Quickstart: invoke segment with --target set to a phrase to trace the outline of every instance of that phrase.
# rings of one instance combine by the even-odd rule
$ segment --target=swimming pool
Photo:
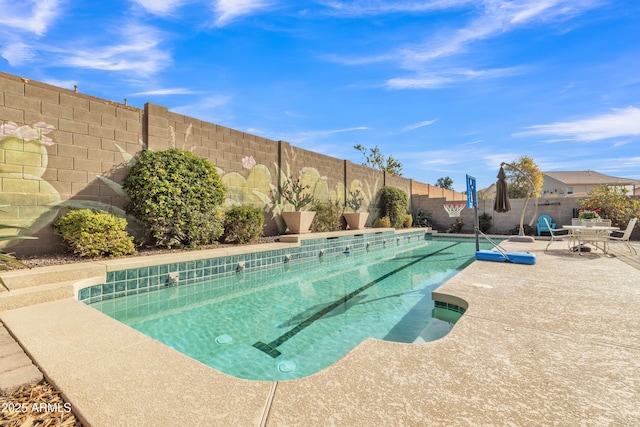
[[[320,256],[314,260],[239,273],[219,278],[96,302],[90,306],[191,357],[230,375],[253,380],[283,380],[303,377],[319,371],[335,362],[367,337],[410,343],[436,340],[447,334],[454,323],[433,318],[434,303],[431,298],[432,291],[471,262],[475,253],[475,241],[466,239],[450,240],[437,238],[395,246],[390,245],[328,256]]]

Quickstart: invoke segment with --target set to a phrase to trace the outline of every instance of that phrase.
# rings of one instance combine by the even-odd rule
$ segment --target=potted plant
[[[596,221],[600,218],[599,214],[599,210],[580,210],[579,215],[578,217],[583,224],[584,225],[588,227],[595,225]]]
[[[316,212],[303,210],[306,206],[313,202],[315,198],[311,193],[307,191],[310,187],[307,185],[302,185],[299,179],[294,179],[290,177],[282,183],[281,195],[289,204],[293,206],[294,211],[282,212],[283,219],[290,233],[295,234],[308,233]]]
[[[346,206],[354,212],[344,212],[343,215],[347,223],[349,229],[353,230],[357,230],[364,229],[369,213],[365,212],[363,213],[359,211],[364,199],[361,195],[360,189],[356,189],[355,191],[349,191],[349,197],[346,202]]]

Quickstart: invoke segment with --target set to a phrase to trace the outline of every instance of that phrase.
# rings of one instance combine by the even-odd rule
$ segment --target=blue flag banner
[[[467,208],[473,208],[476,206],[477,200],[476,183],[476,179],[470,175],[466,175],[467,189]]]

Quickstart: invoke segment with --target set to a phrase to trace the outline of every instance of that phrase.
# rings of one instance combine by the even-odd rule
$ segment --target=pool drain
[[[284,373],[293,372],[296,368],[296,363],[293,361],[283,361],[278,364],[278,370]]]
[[[224,334],[215,338],[215,342],[218,344],[228,344],[232,342],[233,341],[232,337],[226,334]]]

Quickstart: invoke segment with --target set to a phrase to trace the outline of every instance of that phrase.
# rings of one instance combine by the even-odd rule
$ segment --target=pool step
[[[68,282],[55,283],[9,291],[0,292],[0,312],[52,301],[74,297],[74,285],[77,281],[66,281]]]
[[[85,263],[68,264],[34,268],[28,270],[24,269],[7,271],[0,273],[0,277],[5,286],[0,286],[0,291],[11,291],[43,285],[70,281],[74,281],[98,277],[106,278],[106,269],[105,265],[87,262]]]

